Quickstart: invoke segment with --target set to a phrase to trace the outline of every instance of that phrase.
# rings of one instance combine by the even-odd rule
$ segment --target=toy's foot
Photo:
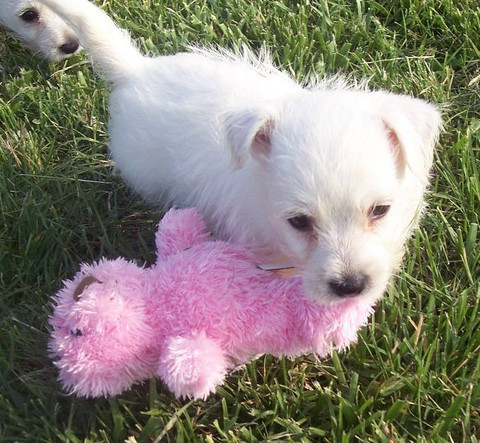
[[[173,337],[168,339],[157,366],[157,374],[166,384],[176,397],[205,398],[214,391],[216,387],[222,383],[228,368],[227,358],[217,342],[207,337],[204,332],[192,337]]]

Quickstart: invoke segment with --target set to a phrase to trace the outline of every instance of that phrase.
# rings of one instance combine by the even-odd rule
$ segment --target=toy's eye
[[[370,220],[377,220],[383,218],[389,211],[391,206],[389,205],[373,205],[370,210],[369,212],[369,216]]]
[[[20,18],[24,21],[30,23],[38,22],[39,18],[39,13],[34,9],[26,9],[20,16]]]
[[[76,336],[74,337],[79,337],[83,336],[83,333],[78,329],[74,330],[76,331],[71,331],[71,335]]]
[[[297,215],[299,216],[295,216],[288,219],[289,224],[296,230],[303,232],[309,231],[312,230],[313,226],[313,221],[310,216],[304,215]]]

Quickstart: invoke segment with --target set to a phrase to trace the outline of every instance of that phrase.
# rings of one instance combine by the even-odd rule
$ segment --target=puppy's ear
[[[250,155],[258,161],[263,161],[269,157],[271,153],[271,141],[272,135],[275,125],[275,118],[271,113],[263,112],[256,110],[244,110],[230,113],[224,118],[224,123],[226,142],[231,152],[233,167],[236,169],[241,168],[245,163]]]
[[[440,114],[435,106],[422,100],[398,95],[381,93],[386,96],[382,104],[382,117],[390,143],[396,154],[400,175],[404,173],[407,168],[420,180],[424,183],[428,182],[429,172],[433,162],[433,150],[442,127],[442,120]]]

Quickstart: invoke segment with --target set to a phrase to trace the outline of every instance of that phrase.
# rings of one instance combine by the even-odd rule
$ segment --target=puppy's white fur
[[[420,212],[441,119],[435,107],[421,100],[384,92],[370,92],[361,88],[349,88],[336,81],[301,86],[273,66],[267,57],[239,56],[223,51],[199,50],[156,58],[143,57],[136,49],[125,32],[120,30],[104,13],[86,0],[42,0],[71,24],[97,67],[113,85],[110,100],[110,146],[112,156],[126,181],[147,199],[200,208],[217,234],[249,245],[264,253],[287,257],[300,269],[310,295],[317,300],[327,303],[340,299],[331,282],[348,285],[346,276],[364,276],[366,282],[358,291],[354,288],[341,296],[358,294],[371,298],[380,297],[403,254],[403,246]],[[385,216],[374,217],[378,209],[387,206],[391,209]],[[292,226],[293,217],[308,221],[307,226]]]
[[[78,40],[67,24],[56,14],[52,10],[36,0],[1,0],[0,5],[0,24],[8,30],[12,31],[16,36],[35,52],[39,52],[46,58],[52,61],[60,61],[70,56],[78,51],[79,47]],[[35,20],[28,20],[28,15],[23,15],[28,11],[36,16]],[[30,14],[30,18],[35,16]]]

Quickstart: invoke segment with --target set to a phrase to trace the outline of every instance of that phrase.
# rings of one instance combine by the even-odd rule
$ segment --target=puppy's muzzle
[[[64,54],[67,55],[73,54],[78,50],[80,46],[78,40],[74,39],[70,39],[59,47],[59,51]]]
[[[328,282],[329,289],[338,297],[354,297],[359,295],[363,293],[368,287],[370,283],[370,279],[368,275],[360,273],[358,274],[354,274],[346,275],[339,279],[333,279]]]

